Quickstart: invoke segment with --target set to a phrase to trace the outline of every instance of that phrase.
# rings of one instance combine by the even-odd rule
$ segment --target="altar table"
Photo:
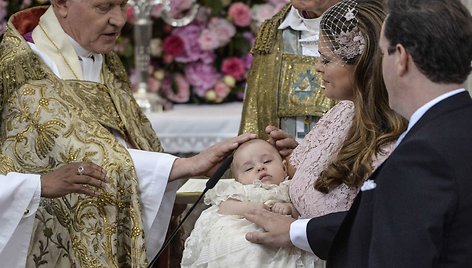
[[[207,105],[195,104],[182,104],[174,105],[173,109],[166,111],[146,114],[151,122],[153,128],[157,134],[165,151],[174,154],[184,154],[197,153],[202,151],[214,144],[229,138],[237,136],[241,118],[242,102],[232,102],[228,103]]]

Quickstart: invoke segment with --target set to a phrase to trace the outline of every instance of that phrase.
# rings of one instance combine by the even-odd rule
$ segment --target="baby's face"
[[[247,142],[240,146],[234,155],[233,166],[233,172],[237,181],[243,184],[250,184],[257,180],[259,180],[266,184],[280,184],[285,178],[287,176],[285,164],[277,150],[269,143],[263,140],[252,140],[254,141]]]

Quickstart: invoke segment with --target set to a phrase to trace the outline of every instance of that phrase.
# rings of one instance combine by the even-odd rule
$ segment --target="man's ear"
[[[400,44],[397,44],[396,47],[396,54],[395,52],[396,57],[397,57],[395,62],[396,64],[396,68],[397,74],[398,76],[402,76],[409,71],[409,63],[410,65],[412,59],[411,56],[404,46]]]
[[[55,0],[53,3],[53,7],[55,11],[56,14],[62,18],[66,18],[69,12],[70,0]]]

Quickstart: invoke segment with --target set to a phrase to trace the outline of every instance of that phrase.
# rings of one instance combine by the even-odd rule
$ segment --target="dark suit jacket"
[[[445,99],[429,109],[413,127],[383,165],[376,170],[370,179],[375,181],[376,188],[362,192],[358,195],[335,237],[328,256],[328,267],[357,268],[375,267],[388,268],[456,267],[461,268],[472,267],[472,101],[468,93],[464,92]],[[308,231],[309,241],[316,241]]]

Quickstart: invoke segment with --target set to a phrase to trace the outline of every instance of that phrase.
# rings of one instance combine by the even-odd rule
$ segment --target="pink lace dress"
[[[339,186],[327,194],[322,193],[314,189],[314,183],[318,178],[320,174],[336,157],[352,123],[354,112],[354,106],[352,102],[348,101],[342,101],[326,113],[293,152],[290,160],[292,165],[296,167],[296,171],[291,181],[289,191],[291,201],[300,213],[300,218],[310,218],[324,215],[335,212],[344,211],[349,209],[358,191],[358,188],[349,187],[343,184]],[[374,168],[378,167],[388,156],[393,149],[393,143],[382,149],[386,153],[377,155],[372,160],[372,164]]]

